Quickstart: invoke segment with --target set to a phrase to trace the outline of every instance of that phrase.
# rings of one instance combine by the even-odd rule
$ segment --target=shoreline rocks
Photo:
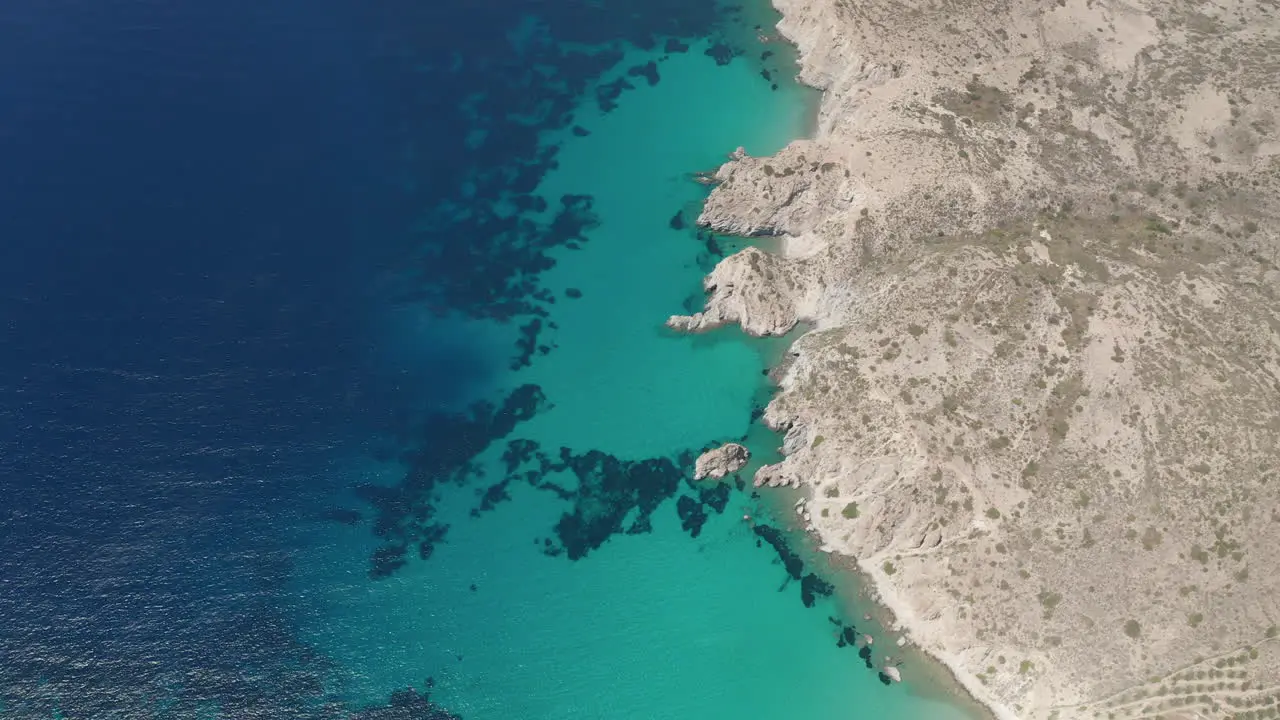
[[[720,168],[697,224],[720,233],[782,237],[779,255],[750,247],[721,261],[707,279],[704,311],[667,320],[672,329],[695,332],[735,323],[752,336],[781,335],[807,324],[774,377],[780,386],[763,419],[786,436],[783,461],[757,471],[755,485],[812,487],[807,508],[820,544],[858,562],[918,647],[949,667],[970,693],[1002,719],[1038,720],[1167,714],[1158,677],[1184,681],[1224,658],[1240,662],[1253,693],[1280,693],[1280,603],[1280,514],[1254,511],[1280,503],[1273,467],[1280,466],[1274,410],[1280,403],[1274,368],[1280,367],[1280,171],[1280,88],[1272,68],[1245,58],[1264,57],[1279,23],[1265,3],[1243,0],[1231,13],[1125,0],[1105,5],[1077,0],[916,7],[910,14],[890,0],[772,0],[784,17],[778,28],[800,50],[801,80],[825,92],[813,135],[769,157],[737,156]],[[1238,699],[1231,688],[1213,687],[1177,705],[1177,712],[1213,718]],[[1187,585],[1182,557],[1194,561],[1196,583]],[[1197,627],[1212,606],[1212,632]]]
[[[706,452],[696,459],[694,480],[700,480],[709,478],[718,480],[743,468],[750,458],[750,451],[745,447],[736,443],[728,443],[720,447]]]
[[[672,315],[665,324],[672,329],[684,332],[699,332],[713,329],[731,323],[738,323],[744,331],[756,337],[785,335],[800,322],[801,297],[807,289],[807,284],[797,277],[792,263],[785,258],[749,247],[718,263],[703,283],[709,297],[704,311],[691,315]]]

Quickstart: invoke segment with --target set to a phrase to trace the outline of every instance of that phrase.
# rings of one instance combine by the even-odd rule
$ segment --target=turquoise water
[[[768,522],[769,510],[747,490],[733,490],[722,513],[711,512],[696,538],[683,528],[672,497],[652,511],[650,533],[616,533],[576,562],[547,552],[545,540],[567,506],[565,499],[520,482],[507,486],[508,500],[473,518],[478,492],[502,475],[503,442],[494,442],[477,461],[488,470],[485,481],[439,489],[434,519],[449,525],[448,539],[426,560],[413,559],[385,580],[368,582],[368,556],[377,546],[367,527],[329,523],[303,528],[312,551],[295,559],[293,586],[302,603],[298,635],[347,671],[330,691],[351,702],[381,702],[395,688],[432,686],[432,700],[469,720],[758,718],[938,720],[967,717],[955,706],[921,697],[906,666],[907,684],[885,687],[851,647],[837,647],[841,600],[823,597],[807,609],[771,546],[761,544],[742,514]],[[523,383],[539,385],[551,406],[517,427],[510,437],[534,441],[553,457],[559,447],[599,451],[625,462],[669,457],[749,434],[752,415],[768,398],[763,345],[728,330],[697,337],[676,336],[661,326],[667,316],[701,304],[700,280],[713,261],[692,230],[670,227],[678,210],[690,225],[705,191],[688,177],[694,171],[714,168],[738,144],[754,154],[771,153],[806,131],[814,99],[809,91],[775,77],[776,92],[749,57],[721,66],[697,46],[683,55],[633,49],[622,66],[660,60],[661,82],[625,92],[608,114],[587,102],[574,116],[587,135],[564,131],[546,139],[562,143],[557,168],[544,177],[536,192],[545,197],[590,193],[599,222],[581,249],[556,249],[556,264],[540,281],[558,295],[539,341],[555,347],[525,368],[498,373],[480,393],[494,398]],[[405,471],[398,464],[352,459],[329,468],[334,475],[391,487]],[[390,322],[383,342],[396,347],[416,342],[412,313]],[[499,346],[512,340],[510,328],[477,322],[466,332]],[[569,473],[550,470],[545,479],[573,488]],[[766,457],[772,448],[756,443],[752,451]]]
[[[822,576],[845,587],[788,527],[787,497],[688,481],[697,451],[744,435],[763,462],[778,439],[752,420],[770,396],[762,371],[779,344],[745,340],[735,328],[693,338],[666,332],[663,319],[701,306],[700,280],[721,254],[744,241],[712,240],[689,228],[704,193],[689,174],[715,168],[735,146],[768,153],[806,130],[815,98],[788,81],[787,48],[755,40],[776,18],[761,0],[742,8],[729,0],[275,0],[74,0],[6,4],[0,42],[15,62],[0,65],[1,232],[0,481],[6,502],[0,521],[0,715],[7,719],[452,720],[671,718],[949,718],[956,712],[913,694],[929,690],[925,664],[909,660],[906,686],[884,687],[844,639],[854,636]]]

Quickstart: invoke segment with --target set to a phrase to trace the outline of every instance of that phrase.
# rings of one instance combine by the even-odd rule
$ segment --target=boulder
[[[745,466],[750,457],[750,452],[746,447],[735,443],[729,443],[704,453],[696,460],[694,480],[700,480],[706,478],[719,479],[739,470]]]

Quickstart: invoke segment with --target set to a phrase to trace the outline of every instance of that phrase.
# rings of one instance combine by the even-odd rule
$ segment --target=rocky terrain
[[[695,480],[709,479],[721,479],[743,468],[747,463],[750,457],[750,451],[742,445],[735,443],[728,443],[717,448],[709,450],[698,457],[695,463]]]
[[[803,81],[825,90],[816,134],[768,158],[742,157],[722,166],[700,221],[727,234],[782,236],[783,253],[747,249],[722,261],[707,279],[707,309],[669,324],[692,331],[735,322],[754,335],[781,335],[802,322],[808,331],[793,345],[765,420],[785,434],[785,461],[759,471],[757,482],[807,487],[812,530],[829,551],[854,556],[913,640],[948,665],[975,696],[1004,718],[1280,718],[1280,125],[1280,2],[1259,0],[1149,3],[1102,1],[773,0],[784,16],[779,30],[801,50]]]

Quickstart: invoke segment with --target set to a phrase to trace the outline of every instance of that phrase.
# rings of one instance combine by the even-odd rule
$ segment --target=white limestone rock
[[[750,451],[744,446],[734,443],[729,443],[704,453],[696,460],[694,480],[700,480],[705,478],[720,479],[739,470],[745,466],[750,457]]]
[[[722,260],[703,283],[709,297],[705,311],[689,316],[671,316],[667,322],[668,327],[685,332],[696,332],[713,329],[729,323],[737,323],[752,336],[782,336],[795,327],[799,319],[798,306],[806,286],[797,279],[792,264],[785,258],[750,247],[742,251]]]

